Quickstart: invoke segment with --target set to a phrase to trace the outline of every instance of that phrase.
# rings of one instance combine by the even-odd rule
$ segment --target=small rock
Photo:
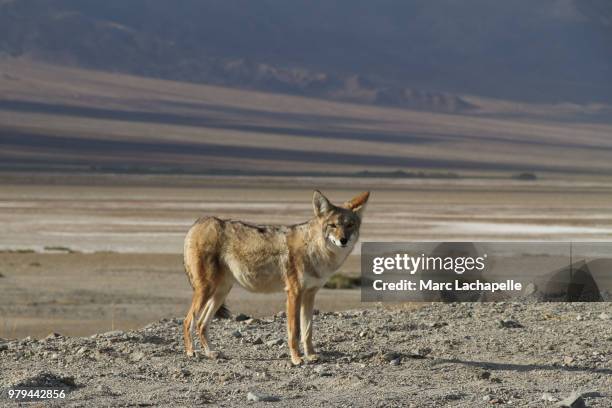
[[[332,374],[330,370],[327,367],[323,366],[317,366],[314,371],[320,375],[318,376],[324,377],[328,377],[332,376]]]
[[[283,344],[283,340],[279,338],[278,338],[266,342],[265,344],[269,347],[279,346]]]
[[[398,358],[391,360],[389,363],[390,365],[395,366],[399,366],[401,363],[401,359],[399,358]]]
[[[240,322],[245,321],[250,319],[250,317],[242,313],[240,313],[235,317],[235,321]]]
[[[528,283],[523,291],[523,295],[526,296],[530,296],[536,293],[537,289],[534,283]]]
[[[549,402],[555,402],[559,399],[549,393],[544,393],[541,398],[543,400]]]
[[[280,399],[278,396],[274,396],[258,393],[252,392],[248,392],[247,396],[247,400],[250,401],[259,402],[263,401],[264,402],[271,402],[280,401]]]
[[[95,391],[100,394],[105,395],[113,395],[113,393],[110,387],[106,385],[99,385],[95,387]]]
[[[191,372],[188,370],[184,368],[180,368],[182,369],[176,369],[174,374],[173,377],[176,378],[183,378],[191,376]]]
[[[422,348],[414,349],[410,352],[409,357],[415,359],[422,359],[426,357],[426,356],[432,352],[431,348],[423,347],[425,348]]]
[[[242,333],[240,331],[236,330],[237,331],[234,331],[230,334],[235,338],[240,338],[242,337]]]
[[[80,355],[85,353],[89,350],[85,347],[82,347],[77,350],[76,354]]]
[[[361,352],[363,353],[359,353],[356,357],[357,360],[367,360],[371,358],[376,354],[372,352]]]
[[[144,335],[139,339],[141,343],[161,344],[163,344],[165,340],[161,337],[156,335]]]
[[[130,359],[135,362],[141,361],[141,360],[145,358],[145,354],[143,352],[139,351],[136,351],[130,354]]]
[[[588,392],[582,392],[581,395],[584,398],[599,398],[604,397],[604,394],[601,393],[597,391],[590,391]]]
[[[487,402],[491,404],[504,404],[504,400],[498,397],[495,397],[491,395],[488,394],[482,397],[483,401]]]
[[[523,328],[524,326],[518,322],[514,320],[508,319],[502,319],[504,320],[500,320],[500,327],[505,328]]]
[[[388,352],[383,355],[383,359],[389,363],[394,360],[402,358],[401,357],[401,355],[399,353],[395,352]]]
[[[0,351],[7,350],[8,350],[9,347],[8,344],[2,343],[0,343]]]
[[[261,337],[258,337],[251,343],[256,345],[263,344],[263,339],[262,341]]]
[[[101,336],[106,338],[113,337],[120,337],[124,335],[125,334],[123,331],[117,330],[112,331],[106,332],[101,334]]]
[[[580,394],[576,392],[572,392],[568,397],[554,405],[559,408],[586,408],[585,402]]]
[[[574,358],[570,356],[564,356],[563,360],[563,364],[566,365],[570,365],[574,362]]]
[[[366,337],[367,333],[368,332],[363,331],[359,333],[359,337],[363,338]]]
[[[610,319],[610,315],[606,313],[601,313],[599,316],[598,314],[598,318],[604,320],[608,320]]]
[[[277,319],[278,318],[286,318],[286,313],[285,311],[281,311],[276,314]]]
[[[491,373],[487,371],[482,371],[484,372],[479,373],[478,378],[483,379],[489,379],[491,377]]]
[[[576,320],[579,321],[583,320],[583,319],[582,315],[578,314],[576,317]]]

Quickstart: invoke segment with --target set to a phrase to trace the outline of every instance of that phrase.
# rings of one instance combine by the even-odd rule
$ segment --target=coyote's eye
[[[336,228],[336,224],[332,223],[328,225],[330,226],[328,227],[332,228]]]
[[[352,228],[353,227],[353,223],[347,223],[346,226],[346,228]]]

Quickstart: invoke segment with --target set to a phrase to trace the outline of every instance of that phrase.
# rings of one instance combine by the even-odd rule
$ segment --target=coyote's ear
[[[329,200],[319,191],[315,189],[313,196],[313,205],[315,216],[319,217],[323,216],[326,212],[330,211],[333,207]]]
[[[356,196],[352,199],[344,204],[344,208],[345,207],[351,210],[361,216],[369,198],[370,192],[368,191],[360,194]]]

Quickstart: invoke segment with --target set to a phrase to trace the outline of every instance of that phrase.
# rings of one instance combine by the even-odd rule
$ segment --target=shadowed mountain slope
[[[56,63],[69,63],[91,68],[163,78],[328,98],[332,99],[449,112],[460,112],[472,109],[474,105],[460,95],[468,94],[519,101],[588,103],[612,101],[612,3],[606,0],[516,0],[509,2],[493,2],[489,0],[383,0],[374,2],[362,0],[316,1],[181,0],[172,2],[161,0],[18,0],[1,0],[0,5],[0,52],[13,56],[32,56]]]

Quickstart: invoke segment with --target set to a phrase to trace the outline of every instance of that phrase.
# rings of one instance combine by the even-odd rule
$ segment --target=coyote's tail
[[[229,309],[227,308],[225,304],[222,304],[220,308],[217,311],[215,315],[215,317],[217,317],[223,319],[227,319],[231,318],[231,313]]]

